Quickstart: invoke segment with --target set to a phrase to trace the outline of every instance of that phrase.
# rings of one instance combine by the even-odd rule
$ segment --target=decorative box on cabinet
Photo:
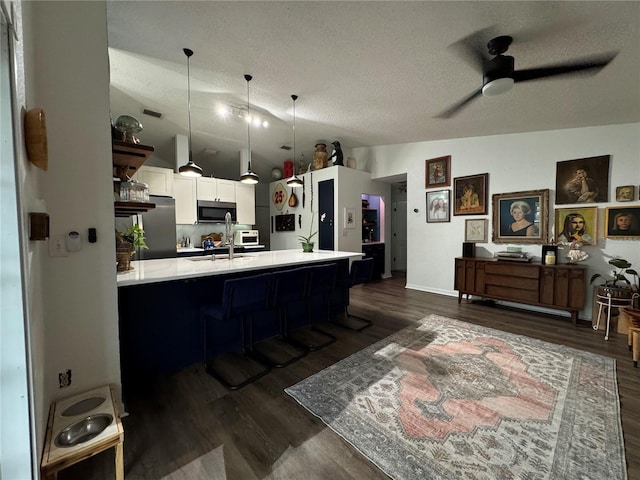
[[[586,282],[585,267],[573,264],[543,265],[536,263],[523,263],[477,258],[456,258],[455,263],[455,288],[459,293],[459,303],[463,295],[475,295],[497,300],[502,300],[563,310],[570,313],[574,326],[577,322],[578,312],[584,307]]]

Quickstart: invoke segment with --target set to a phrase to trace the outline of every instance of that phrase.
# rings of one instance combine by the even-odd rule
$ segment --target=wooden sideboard
[[[474,295],[492,299],[558,309],[569,312],[574,326],[576,325],[579,311],[584,307],[586,288],[586,268],[575,264],[545,265],[538,263],[515,262],[483,258],[455,258],[455,288],[459,293],[459,304],[463,295]]]

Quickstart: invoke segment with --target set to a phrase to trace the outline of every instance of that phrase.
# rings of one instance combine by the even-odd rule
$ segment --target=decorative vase
[[[313,252],[314,243],[312,242],[310,243],[302,243],[303,252]]]
[[[116,250],[117,272],[121,272],[133,270],[130,263],[134,252],[132,245],[127,243],[116,244]]]

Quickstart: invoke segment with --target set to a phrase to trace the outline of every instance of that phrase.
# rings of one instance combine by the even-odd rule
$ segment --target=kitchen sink
[[[253,258],[256,256],[243,253],[235,253],[233,260],[239,260]],[[203,256],[193,257],[189,257],[188,260],[193,261],[212,261],[211,255],[205,255]],[[214,261],[221,260],[229,260],[229,254],[214,254]]]

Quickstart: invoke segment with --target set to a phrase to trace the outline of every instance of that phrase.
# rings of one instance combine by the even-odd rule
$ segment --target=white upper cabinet
[[[149,186],[149,194],[174,197],[174,173],[172,169],[150,166],[141,166],[132,178]]]
[[[196,179],[197,191],[197,199],[202,200],[229,202],[236,203],[236,182],[229,180],[204,177],[199,177]]]
[[[253,225],[256,223],[255,218],[255,186],[250,184],[243,184],[239,182],[236,182],[236,198],[237,220],[238,224]]]
[[[192,177],[188,177],[178,174],[174,174],[174,194],[175,202],[176,224],[185,224],[192,225],[197,222],[196,191],[196,179]]]

